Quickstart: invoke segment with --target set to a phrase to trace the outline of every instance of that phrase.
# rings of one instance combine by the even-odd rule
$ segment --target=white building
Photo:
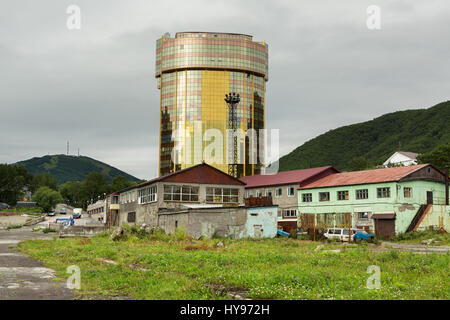
[[[390,165],[403,165],[405,166],[414,165],[418,164],[416,159],[418,155],[417,153],[411,152],[407,152],[397,151],[383,163],[383,167],[387,167]]]

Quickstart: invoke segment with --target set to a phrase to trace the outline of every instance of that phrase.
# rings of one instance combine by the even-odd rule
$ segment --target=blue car
[[[369,233],[361,231],[358,231],[354,236],[353,241],[358,242],[363,240],[368,241],[372,241],[375,239],[375,235],[373,233]]]

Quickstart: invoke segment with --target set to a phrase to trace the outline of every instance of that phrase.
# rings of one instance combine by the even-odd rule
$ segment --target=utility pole
[[[237,166],[238,168],[237,161],[238,156],[237,152],[237,138],[236,134],[237,124],[237,119],[236,108],[240,101],[240,95],[233,92],[228,93],[230,94],[225,94],[225,99],[224,99],[227,104],[229,108],[229,129],[231,129],[233,133],[233,154],[232,163],[228,163],[228,171],[229,175],[238,178]]]
[[[69,155],[69,141],[67,141],[67,155]]]

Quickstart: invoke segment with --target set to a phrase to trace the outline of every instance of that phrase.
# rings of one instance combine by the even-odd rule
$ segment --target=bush
[[[42,230],[45,234],[53,232],[58,232],[55,230],[50,228],[46,228]]]

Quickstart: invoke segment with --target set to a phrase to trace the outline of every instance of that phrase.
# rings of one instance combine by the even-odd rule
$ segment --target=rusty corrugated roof
[[[429,164],[421,164],[419,165],[376,169],[350,172],[343,172],[329,175],[325,177],[300,187],[300,189],[304,189],[339,186],[354,185],[388,182],[398,181],[404,177],[424,167],[429,166]]]
[[[324,167],[312,168],[279,172],[275,174],[260,175],[250,176],[246,176],[239,179],[246,183],[246,188],[250,188],[267,186],[271,186],[293,184],[299,184],[329,169],[340,172],[332,166],[326,166]]]

